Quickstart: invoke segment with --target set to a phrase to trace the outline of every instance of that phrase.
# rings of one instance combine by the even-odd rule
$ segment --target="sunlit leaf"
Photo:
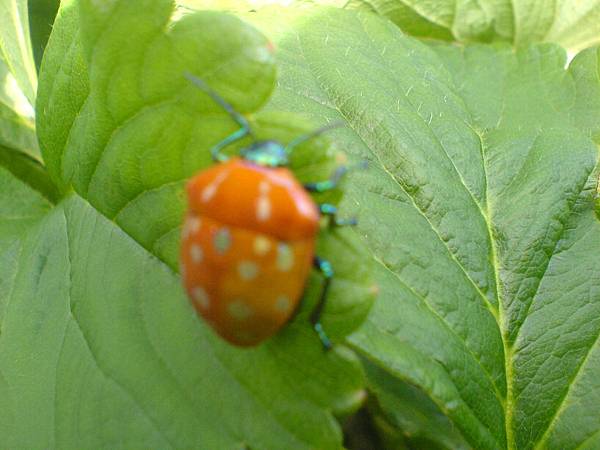
[[[407,33],[422,37],[448,40],[455,39],[461,41],[486,41],[499,40],[511,42],[519,46],[534,42],[555,42],[575,51],[600,43],[600,1],[596,0],[575,1],[571,0],[481,0],[477,1],[443,0],[424,1],[420,0],[349,0],[345,7],[375,12],[389,18]]]
[[[29,154],[37,158],[39,154],[34,128],[34,110],[37,82],[37,78],[29,36],[29,27],[26,0],[8,0],[0,2],[0,144]]]
[[[247,16],[276,43],[282,76],[271,107],[309,113],[318,121],[343,120],[349,126],[333,135],[338,144],[356,156],[371,160],[371,169],[350,185],[344,202],[360,210],[356,238],[366,241],[379,268],[380,296],[367,324],[350,338],[353,345],[392,376],[420,387],[454,423],[474,448],[593,448],[600,438],[600,402],[598,398],[600,314],[600,223],[592,210],[597,177],[600,110],[597,49],[582,52],[565,70],[566,52],[553,45],[531,46],[515,53],[510,47],[477,45],[464,48],[451,45],[428,46],[402,34],[395,26],[370,14],[323,9],[301,14],[277,9]]]

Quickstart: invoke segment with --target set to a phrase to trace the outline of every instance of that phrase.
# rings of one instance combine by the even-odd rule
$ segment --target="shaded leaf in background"
[[[51,32],[53,23],[60,4],[60,0],[28,0],[29,18],[29,23],[31,34],[32,47],[36,66],[39,70],[44,50]]]
[[[600,344],[600,282],[599,271],[600,223],[594,216],[592,197],[597,174],[599,109],[598,50],[583,51],[565,71],[566,52],[553,45],[531,46],[516,53],[509,47],[436,45],[433,49],[405,36],[392,25],[371,15],[325,9],[295,15],[293,10],[264,10],[248,17],[278,45],[281,82],[273,98],[273,108],[310,112],[317,121],[344,119],[349,127],[334,134],[339,144],[357,156],[370,158],[373,167],[352,184],[344,201],[361,208],[357,235],[366,240],[377,263],[381,295],[367,324],[349,340],[369,359],[393,376],[419,387],[447,414],[474,448],[595,448],[600,438]]]
[[[393,377],[386,371],[367,361],[364,361],[369,390],[374,393],[376,400],[371,401],[371,406],[370,410],[375,422],[379,427],[381,436],[384,436],[387,442],[387,448],[393,448],[400,443],[408,448],[425,449],[463,450],[470,448],[464,441],[460,434],[448,419],[426,395],[417,388]]]
[[[23,0],[8,0],[0,2],[0,144],[18,151],[23,151],[34,157],[39,159],[39,152],[34,127],[34,110],[37,82],[37,76],[29,36],[29,28],[27,12],[27,2]]]
[[[60,195],[43,165],[37,160],[24,153],[15,151],[4,147],[0,144],[0,166],[25,183],[49,200],[53,202],[58,201]]]
[[[600,0],[575,1],[571,0],[482,0],[478,1],[444,0],[423,1],[419,0],[349,0],[345,7],[352,9],[371,11],[389,18],[405,32],[419,37],[461,41],[465,42],[498,40],[507,41],[519,46],[535,42],[552,42],[560,44],[573,51],[600,44]]]

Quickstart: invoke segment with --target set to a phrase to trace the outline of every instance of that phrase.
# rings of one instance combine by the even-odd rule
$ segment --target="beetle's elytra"
[[[186,269],[184,278],[187,291],[196,310],[229,342],[243,346],[254,345],[271,336],[291,318],[300,298],[313,260],[315,239],[319,225],[319,211],[307,193],[286,168],[269,169],[235,158],[200,173],[190,181],[187,187],[189,208],[184,227],[182,262]]]

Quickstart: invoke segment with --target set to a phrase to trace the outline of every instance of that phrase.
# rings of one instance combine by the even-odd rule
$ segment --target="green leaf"
[[[28,0],[29,18],[32,46],[37,69],[40,67],[43,53],[51,32],[53,23],[60,4],[60,0]]]
[[[27,14],[27,2],[23,0],[7,0],[0,5],[0,145],[5,145],[25,152],[37,158],[39,154],[34,127],[34,116],[35,92],[37,84],[37,78],[29,36],[29,26]]]
[[[595,210],[599,221],[600,219],[600,175],[599,175],[596,187],[595,204]]]
[[[7,0],[0,3],[0,144],[25,152],[37,158],[39,154],[34,128],[34,114],[35,94],[37,83],[37,77],[29,37],[29,32],[27,4],[26,0]]]
[[[111,3],[102,8],[82,1],[79,15],[77,2],[64,2],[46,53],[40,80],[38,127],[43,155],[49,172],[64,191],[72,188],[151,252],[176,270],[178,263],[179,236],[185,205],[183,185],[192,174],[211,164],[209,149],[238,127],[219,106],[183,76],[187,72],[201,76],[230,101],[238,111],[249,113],[258,109],[267,99],[274,85],[275,69],[268,44],[264,37],[232,16],[214,12],[193,13],[179,10],[173,15],[171,1],[151,2],[145,15],[140,15],[136,6],[126,2]],[[323,321],[332,335],[341,336],[356,328],[364,319],[373,300],[368,263],[363,271],[354,271],[346,261],[361,258],[361,247],[344,243],[349,230],[340,230],[336,240],[349,250],[330,251],[336,245],[322,241],[318,248],[348,268],[336,267],[339,277]],[[333,153],[325,139],[314,139],[294,151],[291,166],[301,181],[326,179],[334,168]],[[279,113],[250,117],[258,138],[274,138],[285,143],[315,127],[302,118]],[[315,278],[305,303],[312,306],[322,284]],[[164,32],[164,25],[171,18],[177,19]],[[109,17],[110,32],[102,33]],[[79,16],[83,24],[79,32]]]
[[[449,0],[420,1],[416,0],[349,0],[346,6],[348,8],[374,12],[389,18],[404,31],[415,36],[447,40],[470,41],[485,41],[498,40],[507,41],[519,46],[534,42],[555,42],[575,51],[600,43],[600,0],[587,0],[574,3],[572,0],[494,0],[467,1]]]
[[[344,120],[348,127],[333,134],[340,146],[373,164],[350,185],[343,204],[359,205],[361,211],[356,236],[365,240],[379,269],[380,296],[366,325],[349,339],[353,345],[392,376],[420,387],[453,422],[474,448],[572,448],[597,445],[600,434],[599,380],[600,376],[600,280],[599,276],[600,224],[593,214],[593,193],[598,174],[600,106],[597,48],[581,53],[565,70],[565,52],[554,45],[532,46],[516,52],[505,46],[437,46],[433,49],[402,34],[395,26],[370,14],[328,9],[299,13],[277,9],[247,16],[276,43],[281,76],[271,107],[309,113],[318,120]]]
[[[176,21],[165,34],[158,18],[169,20],[172,5],[168,1],[163,4],[154,2],[145,19],[138,16],[133,30],[128,20],[134,15],[131,4],[118,3],[104,10],[97,10],[83,2],[81,14],[88,31],[82,35],[88,41],[87,60],[79,36],[79,19],[76,2],[64,3],[48,49],[40,83],[38,126],[45,161],[49,171],[64,190],[73,188],[104,214],[113,220],[151,252],[168,263],[173,268],[177,268],[179,233],[185,203],[182,190],[185,180],[200,169],[210,164],[209,148],[236,129],[236,125],[217,105],[185,79],[184,72],[201,75],[231,101],[239,111],[254,111],[266,100],[273,86],[275,71],[265,39],[250,28],[243,27],[237,18],[219,13],[175,14]],[[291,165],[301,180],[326,178],[333,169],[325,140],[316,140],[299,149]],[[307,130],[309,125],[300,118],[280,115],[253,119],[257,135],[287,141]],[[344,321],[330,318],[329,322],[339,322],[332,332],[336,336],[356,327],[365,316],[372,299],[367,289],[355,286],[354,294],[341,301],[356,320]],[[350,285],[364,285],[364,274],[350,274]],[[100,33],[106,16],[111,15],[111,33]],[[121,29],[114,17],[123,17]],[[145,59],[141,61],[130,55],[142,55]],[[123,35],[128,35],[127,45],[123,44]]]
[[[258,137],[288,141],[320,124],[286,113],[253,114],[267,100],[275,81],[275,68],[266,38],[233,16],[212,12],[175,11],[169,1],[63,1],[43,59],[36,118],[42,150],[49,173],[63,192],[76,191],[29,234],[21,250],[20,270],[11,289],[13,334],[0,354],[11,399],[19,398],[0,420],[11,432],[0,432],[0,447],[115,448],[341,448],[341,434],[334,415],[352,412],[364,398],[364,379],[359,360],[341,344],[325,353],[307,319],[323,284],[318,274],[312,273],[301,311],[280,334],[254,350],[238,350],[220,341],[195,314],[182,292],[177,267],[180,228],[185,205],[183,185],[190,176],[211,163],[208,149],[236,129],[236,125],[208,96],[184,79],[185,71],[198,75],[249,117]],[[341,229],[320,237],[317,249],[333,261],[336,273],[323,319],[327,332],[338,341],[364,320],[373,299],[370,265],[364,247],[355,241],[351,230]],[[334,151],[323,137],[296,148],[291,165],[301,180],[327,177],[335,165]],[[23,319],[38,291],[44,293],[32,319]],[[41,356],[23,361],[14,358],[17,351]],[[337,202],[340,191],[324,198]]]
[[[0,145],[0,166],[12,173],[13,176],[28,184],[32,188],[36,190],[49,200],[55,203],[59,198],[59,194],[55,186],[52,182],[47,172],[41,163],[24,153],[15,151],[4,147]]]
[[[41,218],[51,209],[51,205],[49,201],[21,180],[17,178],[8,170],[0,166],[0,252],[3,247],[9,247],[6,243],[7,239],[12,239],[24,233],[30,226]],[[6,279],[4,273],[0,278],[0,285]]]
[[[0,390],[4,400],[0,415],[0,448],[212,448],[216,449],[237,448],[339,448],[340,434],[329,410],[343,398],[360,393],[360,380],[355,375],[356,361],[342,346],[327,354],[315,343],[311,331],[298,324],[286,329],[281,337],[253,350],[233,349],[200,324],[181,287],[178,276],[80,198],[74,195],[54,209],[28,232],[10,259],[0,258],[0,273],[11,275],[0,287],[0,305],[4,305],[0,343]]]
[[[35,93],[37,84],[35,67],[33,63],[33,59],[29,34],[28,14],[27,3],[25,0],[9,0],[3,2],[0,8],[1,25],[0,30],[0,43],[1,55],[4,63],[14,77],[20,89],[31,105],[35,103]]]
[[[5,325],[4,319],[8,300],[16,274],[19,251],[20,239],[26,234],[27,230],[40,221],[51,208],[51,204],[37,192],[0,165],[0,348],[4,337]],[[3,400],[3,409],[6,405],[7,394],[5,395],[6,380],[3,373],[4,366],[0,363],[0,396]],[[4,418],[9,416],[0,414],[0,433],[4,433]]]
[[[400,442],[408,448],[425,448],[433,450],[462,450],[470,448],[448,419],[426,395],[417,388],[393,377],[384,369],[380,368],[364,359],[369,390],[374,393],[377,401],[370,409],[381,435],[389,442],[386,448],[395,448],[391,442]]]
[[[48,48],[40,80],[40,97],[38,103],[38,130],[45,162],[51,174],[64,190],[73,188],[103,213],[131,232],[130,226],[142,227],[146,235],[135,235],[146,248],[158,253],[163,248],[175,249],[184,206],[182,187],[187,178],[210,163],[208,148],[236,129],[235,123],[213,102],[184,77],[185,71],[201,76],[243,112],[254,111],[265,101],[273,86],[275,71],[264,38],[232,17],[215,13],[181,15],[163,32],[171,16],[171,1],[150,2],[145,15],[139,15],[139,5],[111,2],[99,10],[83,2],[81,16],[86,26],[87,58],[79,34],[78,4],[74,2],[64,2]],[[160,253],[174,268],[178,264],[166,254]],[[109,15],[111,33],[101,34],[102,26],[108,26]]]

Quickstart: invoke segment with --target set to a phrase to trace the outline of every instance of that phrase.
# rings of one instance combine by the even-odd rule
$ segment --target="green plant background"
[[[286,8],[220,1],[63,1],[41,64],[38,89],[36,70],[57,2],[36,3],[28,23],[26,1],[5,1],[0,38],[0,223],[0,448],[88,448],[333,449],[343,447],[340,423],[370,396],[367,403],[375,433],[367,448],[600,449],[600,224],[595,196],[599,172],[600,100],[598,48],[580,50],[598,43],[600,2],[500,1],[398,1],[302,2]],[[228,118],[180,75],[187,70],[199,74],[250,118],[259,135],[286,140],[317,125],[341,119],[346,126],[300,149],[291,165],[301,180],[327,177],[341,149],[354,161],[368,159],[369,170],[355,173],[329,201],[339,201],[344,215],[358,214],[359,227],[322,235],[318,249],[333,260],[338,275],[324,321],[338,342],[334,352],[324,353],[306,321],[320,284],[313,273],[301,313],[281,334],[253,351],[236,350],[218,340],[194,314],[183,294],[177,272],[177,248],[185,179],[209,163],[208,148],[235,128]],[[372,305],[374,281],[380,290],[368,319],[360,326]],[[276,45],[275,60],[268,50],[267,38]],[[33,48],[26,39],[31,24]]]

